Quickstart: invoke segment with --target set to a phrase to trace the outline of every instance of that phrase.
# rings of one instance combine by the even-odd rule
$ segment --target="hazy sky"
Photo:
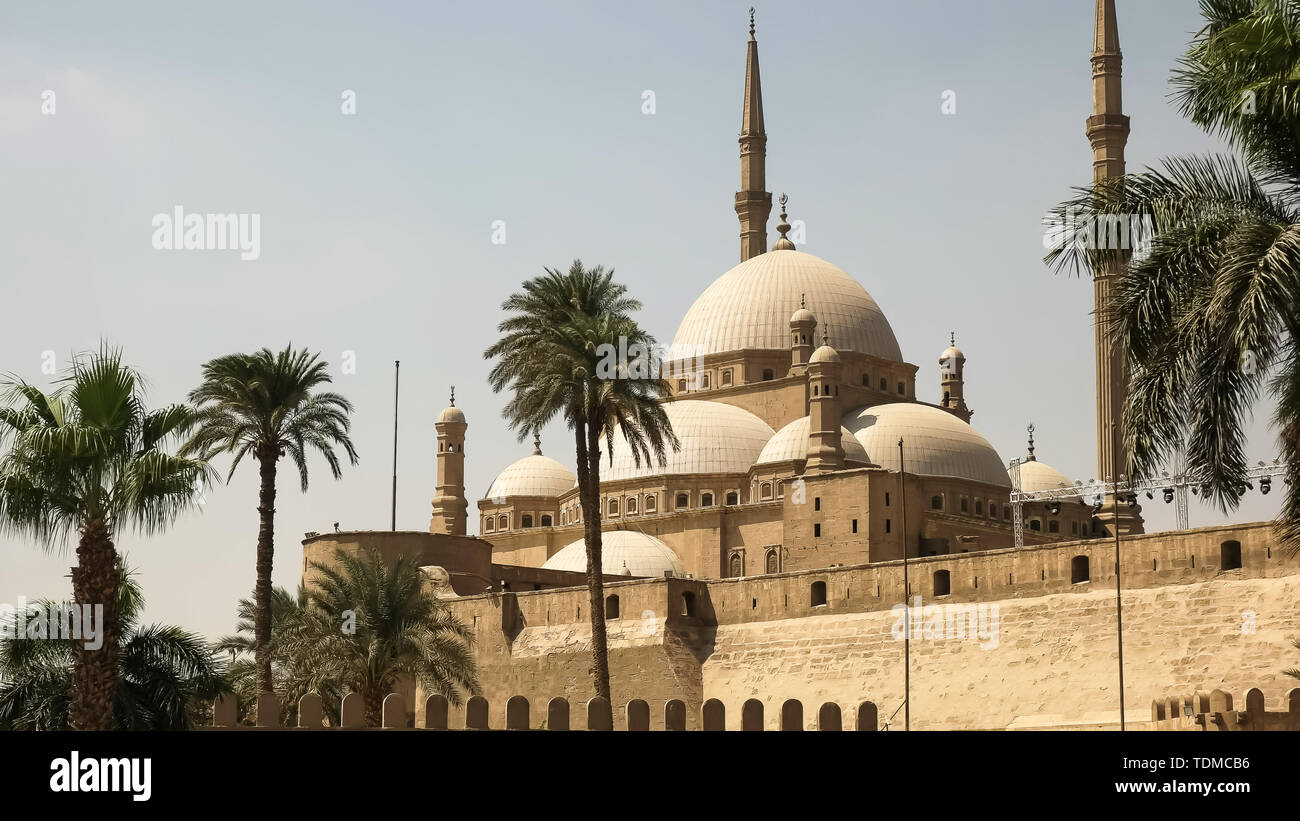
[[[41,361],[111,340],[150,378],[153,404],[182,400],[211,356],[294,341],[328,358],[339,389],[356,404],[355,439],[363,461],[335,483],[318,461],[309,494],[281,474],[275,582],[296,586],[304,531],[388,528],[392,441],[393,359],[402,360],[398,528],[427,530],[434,482],[434,420],[452,385],[468,418],[467,479],[471,510],[498,470],[531,450],[506,431],[481,353],[494,340],[499,304],[522,280],[575,259],[611,266],[645,304],[642,321],[665,342],[700,291],[738,261],[738,222],[733,212],[749,1],[732,3],[256,3],[6,4],[0,15],[0,305],[0,369],[46,385]],[[968,358],[966,395],[977,427],[1007,460],[1023,454],[1025,424],[1037,425],[1038,457],[1079,480],[1095,476],[1091,283],[1054,275],[1042,265],[1042,215],[1092,174],[1083,120],[1089,113],[1093,0],[916,1],[758,4],[770,190],[790,193],[790,216],[807,224],[805,248],[857,277],[888,315],[907,360],[918,365],[918,397],[938,401],[938,357],[953,329]],[[149,596],[148,616],[216,635],[232,630],[234,602],[254,585],[256,470],[248,466],[162,537],[118,536]],[[1195,0],[1120,0],[1130,170],[1169,154],[1215,150],[1215,144],[1176,115],[1167,101],[1169,70],[1199,24]],[[261,258],[242,262],[237,251],[155,251],[152,218],[174,210],[260,214]],[[0,536],[0,601],[67,594],[71,556]],[[572,465],[571,438],[559,428],[542,433],[545,453]],[[1279,495],[1251,496],[1237,520],[1273,517]],[[1266,411],[1254,427],[1251,458],[1272,457]],[[1147,504],[1149,529],[1172,527],[1172,506]],[[1193,502],[1193,526],[1222,521]],[[956,116],[940,113],[945,90],[956,92]],[[343,91],[355,91],[356,115],[341,113]],[[491,243],[495,220],[505,221],[506,244]],[[655,92],[656,113],[642,114],[643,91]],[[54,91],[55,114],[42,114],[43,91]],[[356,374],[339,373],[348,351],[356,355]]]

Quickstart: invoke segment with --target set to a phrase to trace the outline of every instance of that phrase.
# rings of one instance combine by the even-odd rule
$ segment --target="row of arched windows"
[[[509,514],[489,515],[483,517],[483,531],[488,532],[505,531],[510,529]],[[534,528],[534,518],[532,514],[522,514],[520,518],[521,528]],[[541,527],[550,527],[554,524],[552,514],[542,514],[539,519]]]

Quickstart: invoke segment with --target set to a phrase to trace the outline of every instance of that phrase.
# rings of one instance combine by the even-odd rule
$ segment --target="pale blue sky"
[[[507,433],[480,352],[493,341],[500,301],[524,279],[574,259],[611,266],[645,303],[643,322],[667,342],[695,296],[739,258],[734,196],[748,3],[226,3],[210,8],[170,3],[7,4],[0,14],[0,268],[5,320],[0,326],[0,368],[42,383],[41,353],[87,349],[106,337],[151,378],[154,403],[179,400],[196,382],[202,361],[227,352],[294,343],[321,351],[337,373],[344,351],[356,352],[357,374],[337,376],[337,387],[357,404],[355,437],[363,462],[334,483],[319,462],[307,497],[284,475],[278,508],[276,583],[297,584],[303,531],[388,527],[393,359],[403,360],[398,528],[427,529],[433,492],[434,419],[452,383],[469,421],[467,474],[471,507],[499,469],[530,450]],[[953,329],[964,352],[973,422],[1007,460],[1023,453],[1025,424],[1036,423],[1039,457],[1080,480],[1095,475],[1091,283],[1054,276],[1042,265],[1042,214],[1091,176],[1083,119],[1089,114],[1093,0],[758,4],[771,191],[790,193],[790,216],[807,222],[807,249],[857,276],[889,317],[907,360],[920,366],[918,396],[938,399],[938,356]],[[254,576],[256,474],[245,469],[163,537],[117,539],[139,570],[150,604],[147,616],[216,635],[232,629],[234,600],[250,592]],[[1178,117],[1167,101],[1169,69],[1199,23],[1194,0],[1120,0],[1130,169],[1169,153],[1212,151],[1215,144]],[[177,205],[194,212],[260,213],[262,258],[242,263],[235,252],[154,251],[150,220]],[[0,544],[0,601],[65,594],[71,555],[50,555],[6,536]],[[570,464],[569,437],[557,428],[542,434],[546,453]],[[1239,519],[1271,518],[1278,495],[1252,498]],[[1253,438],[1253,459],[1271,455],[1273,442],[1262,419]],[[1172,508],[1149,504],[1149,527],[1171,527]],[[357,115],[340,114],[342,90],[357,92]],[[42,90],[56,91],[57,114],[41,115]],[[957,116],[940,114],[941,94],[956,91]],[[492,221],[506,221],[507,244],[491,244]],[[656,92],[657,113],[641,114],[642,91]],[[1221,520],[1194,504],[1193,525]]]

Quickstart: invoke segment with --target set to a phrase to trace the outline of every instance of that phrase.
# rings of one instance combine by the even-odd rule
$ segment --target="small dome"
[[[1021,463],[1019,467],[1021,487],[1022,492],[1031,492],[1075,487],[1073,483],[1063,474],[1045,463],[1035,460],[1029,460]]]
[[[696,351],[701,355],[746,349],[790,350],[788,312],[803,294],[815,309],[818,321],[834,327],[838,350],[870,354],[892,362],[902,362],[900,348],[889,322],[875,301],[857,280],[830,262],[798,250],[773,250],[753,257],[737,265],[713,282],[695,301],[680,324],[673,341],[674,351]]]
[[[800,324],[804,323],[815,324],[816,320],[812,312],[803,307],[801,307],[794,312],[790,319],[790,324]]]
[[[624,575],[661,578],[669,571],[674,577],[683,578],[687,572],[678,555],[667,545],[654,537],[635,531],[615,530],[602,532],[602,569],[606,575]],[[580,539],[569,544],[553,555],[542,565],[543,569],[586,572],[587,566],[585,542]]]
[[[1008,488],[1011,484],[1001,457],[987,440],[961,419],[943,410],[918,403],[894,403],[852,410],[844,417],[843,424],[853,433],[872,461],[887,469],[897,471],[899,467],[898,438],[903,437],[907,472],[920,475],[961,478]]]
[[[954,345],[946,348],[939,358],[940,365],[951,361],[962,360],[966,359],[962,351]]]
[[[678,452],[667,448],[666,465],[661,467],[653,458],[636,463],[632,452],[620,431],[615,431],[611,456],[603,453],[599,479],[604,482],[663,475],[727,473],[742,474],[747,472],[774,432],[762,419],[741,408],[719,402],[692,400],[665,402],[663,408],[680,443]]]
[[[484,498],[493,499],[515,496],[554,498],[570,490],[576,482],[575,474],[559,462],[548,457],[534,454],[520,459],[503,470],[492,483]]]
[[[806,459],[809,443],[810,419],[806,416],[794,420],[786,425],[772,437],[764,447],[755,464],[760,465],[787,462]],[[841,427],[841,439],[846,461],[867,465],[871,464],[866,452],[862,446],[847,428]]]
[[[453,405],[442,410],[437,418],[437,422],[444,423],[462,423],[466,422],[466,418],[461,410]]]
[[[811,355],[809,363],[837,363],[841,361],[838,352],[829,345],[824,344]]]

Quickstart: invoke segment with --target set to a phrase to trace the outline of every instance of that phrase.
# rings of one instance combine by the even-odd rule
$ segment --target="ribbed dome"
[[[514,496],[524,496],[554,498],[571,489],[576,481],[575,474],[557,461],[545,456],[535,454],[520,459],[503,470],[494,480],[484,498],[493,499]]]
[[[608,454],[602,454],[600,477],[602,482],[661,475],[721,473],[746,473],[773,434],[772,429],[758,417],[742,408],[718,402],[683,400],[664,403],[663,407],[680,442],[680,449],[675,453],[669,448],[665,467],[661,467],[652,459],[636,466],[631,450],[619,431],[614,434],[612,465]]]
[[[685,577],[686,571],[680,559],[670,547],[654,537],[635,531],[616,530],[603,532],[601,553],[603,573],[607,575],[621,575],[625,565],[630,576],[662,578],[669,571],[675,577]],[[585,543],[580,539],[569,544],[553,555],[542,565],[543,569],[586,572],[587,566]]]
[[[713,282],[693,304],[679,326],[673,342],[676,350],[695,353],[697,344],[705,354],[748,348],[789,350],[790,346],[789,328],[792,311],[800,302],[801,295],[806,295],[807,305],[823,328],[829,326],[837,350],[867,353],[892,361],[902,361],[898,343],[884,314],[863,286],[838,267],[811,254],[795,250],[774,250],[754,257],[731,269]]]
[[[874,462],[889,470],[899,470],[898,438],[903,436],[906,472],[921,475],[962,478],[1009,488],[1010,483],[1003,461],[991,444],[966,423],[946,411],[916,403],[894,403],[849,411],[842,422],[853,434]]]
[[[1019,468],[1020,472],[1021,490],[1027,492],[1064,488],[1073,488],[1074,484],[1063,474],[1045,463],[1035,460],[1023,462]]]
[[[806,459],[809,443],[810,419],[806,416],[794,420],[786,425],[772,437],[764,447],[755,464],[759,465],[786,462]],[[841,439],[846,461],[864,464],[871,464],[866,452],[848,429],[841,427]]]
[[[810,359],[810,363],[837,363],[841,361],[838,352],[833,348],[828,345],[823,345],[814,351]]]

